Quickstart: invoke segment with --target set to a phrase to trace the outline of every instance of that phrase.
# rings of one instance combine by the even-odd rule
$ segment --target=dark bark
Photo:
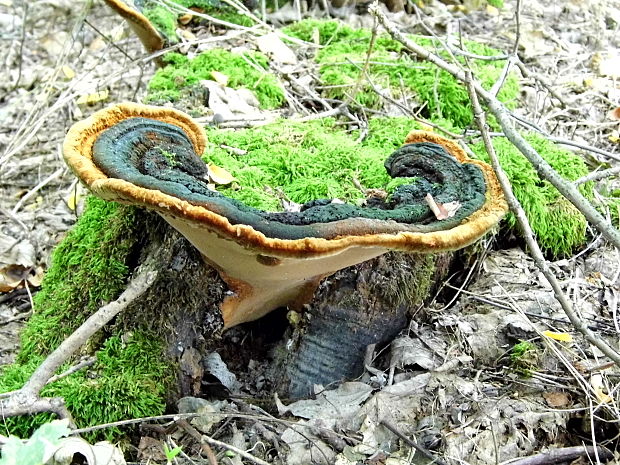
[[[324,280],[305,312],[302,322],[294,330],[284,359],[279,361],[283,366],[280,372],[284,374],[279,383],[281,392],[291,398],[301,398],[311,396],[314,384],[329,385],[360,376],[364,370],[364,356],[368,345],[389,343],[407,324],[409,315],[428,297],[438,277],[445,273],[451,254],[425,255],[402,253],[389,253],[375,259],[340,271]]]

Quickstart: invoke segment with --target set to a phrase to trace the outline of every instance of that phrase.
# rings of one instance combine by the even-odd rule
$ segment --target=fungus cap
[[[432,169],[435,162],[442,165],[423,186],[436,190],[435,184],[459,184],[450,195],[463,195],[463,205],[455,217],[440,221],[423,215],[423,221],[416,223],[410,219],[429,208],[414,198],[419,188],[408,187],[394,193],[396,206],[372,209],[324,202],[309,206],[298,213],[272,213],[259,211],[205,189],[206,164],[195,155],[204,153],[206,139],[203,130],[187,115],[174,109],[124,103],[100,111],[71,128],[65,140],[63,150],[66,162],[93,193],[102,198],[145,207],[156,211],[200,250],[206,261],[213,265],[236,294],[222,304],[225,328],[255,319],[280,306],[299,304],[310,297],[321,279],[338,270],[375,257],[390,250],[397,250],[428,253],[459,249],[477,240],[500,220],[507,209],[500,186],[490,166],[477,160],[469,159],[459,146],[437,134],[420,131],[410,133],[404,146],[387,159],[386,166],[393,176],[422,176],[421,169]],[[438,190],[437,198],[443,201],[444,192]]]

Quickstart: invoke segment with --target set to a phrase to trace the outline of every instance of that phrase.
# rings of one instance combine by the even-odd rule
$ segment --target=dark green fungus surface
[[[157,190],[209,210],[227,218],[231,224],[246,224],[269,237],[292,240],[310,237],[331,238],[344,234],[370,234],[406,231],[430,232],[455,227],[484,204],[486,191],[483,174],[477,165],[460,163],[437,144],[427,143],[408,144],[398,149],[387,158],[384,165],[391,178],[415,178],[414,182],[398,186],[387,199],[369,199],[366,206],[361,207],[350,203],[335,202],[331,199],[316,199],[303,204],[299,212],[270,212],[257,209],[208,189],[207,166],[193,150],[193,146],[184,131],[176,126],[146,118],[130,118],[119,123],[103,132],[95,142],[93,158],[98,167],[110,177],[123,179],[139,187]],[[459,202],[460,206],[455,216],[442,221],[436,220],[425,199],[429,193],[438,203]]]

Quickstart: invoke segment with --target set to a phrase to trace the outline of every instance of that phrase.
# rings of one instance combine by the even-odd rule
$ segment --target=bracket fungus
[[[404,145],[386,159],[385,168],[392,177],[416,178],[413,183],[401,185],[386,199],[371,199],[362,207],[321,198],[304,204],[299,212],[267,212],[253,208],[209,189],[207,177],[208,165],[199,157],[205,150],[206,141],[203,129],[187,115],[174,109],[125,103],[107,108],[74,125],[67,134],[63,148],[66,162],[93,194],[106,199],[141,206],[154,210],[198,248],[206,261],[218,271],[233,293],[222,302],[221,308],[225,329],[256,319],[281,306],[297,307],[311,299],[320,281],[339,270],[371,259],[391,250],[427,253],[457,250],[477,240],[498,222],[507,210],[501,189],[491,167],[483,162],[471,159],[454,143],[434,133],[415,131],[409,134]],[[441,207],[449,204],[455,208],[439,221],[430,206]]]
[[[164,39],[151,22],[137,7],[130,3],[123,0],[104,0],[107,5],[118,14],[125,19],[130,27],[138,37],[148,53],[154,53],[164,48],[165,43]]]

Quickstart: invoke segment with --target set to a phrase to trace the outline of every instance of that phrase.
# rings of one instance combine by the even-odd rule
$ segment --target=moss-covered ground
[[[132,208],[90,197],[85,211],[75,226],[54,251],[51,265],[34,300],[34,312],[22,334],[22,346],[16,363],[0,370],[0,393],[20,388],[40,362],[88,317],[104,304],[116,298],[124,288],[133,263],[136,245],[142,236],[141,231],[142,224]],[[162,339],[151,332],[142,332],[137,328],[133,333],[97,335],[84,350],[84,354],[96,354],[96,361],[93,366],[48,385],[41,394],[48,396],[63,396],[79,428],[127,418],[161,414],[165,407],[165,394],[173,382],[174,371],[166,364]],[[4,427],[13,434],[26,435],[47,419],[47,414],[3,420]],[[119,431],[112,429],[100,433],[109,438],[115,437]]]
[[[432,63],[416,60],[402,50],[404,46],[387,36],[381,34],[376,37],[369,59],[368,77],[380,89],[384,89],[397,97],[403,92],[411,94],[417,103],[424,106],[422,115],[431,119],[445,118],[458,127],[464,127],[472,122],[471,108],[466,88],[445,71],[439,71]],[[303,20],[284,29],[285,34],[310,42],[317,40],[323,46],[316,55],[320,76],[326,97],[344,100],[350,97],[362,107],[377,108],[381,106],[382,100],[365,78],[354,96],[353,91],[363,69],[371,44],[372,32],[366,29],[354,29],[339,21]],[[504,65],[503,61],[494,61],[470,59],[471,68],[485,88],[490,88],[500,76]],[[519,89],[517,77],[510,74],[497,97],[511,108],[516,106]],[[441,47],[436,39],[411,35],[412,40],[445,58],[450,55]],[[464,46],[468,53],[484,56],[497,56],[500,51],[468,40]]]
[[[266,109],[274,109],[280,107],[284,102],[284,92],[276,77],[268,71],[268,60],[266,56],[258,52],[246,52],[242,55],[219,49],[213,49],[204,52],[192,59],[177,53],[166,54],[163,58],[165,65],[162,69],[158,70],[149,83],[147,101],[152,103],[159,102],[175,101],[181,97],[183,91],[196,85],[202,80],[214,80],[212,72],[216,71],[228,75],[228,86],[232,88],[246,87],[255,93],[262,107]]]
[[[179,39],[177,33],[179,14],[175,12],[170,8],[152,0],[147,0],[142,2],[142,12],[165,39],[170,44],[177,43]],[[254,24],[252,20],[245,15],[238,13],[228,6],[216,0],[174,0],[174,3],[185,8],[194,8],[201,12],[230,23],[236,24],[249,27]]]

